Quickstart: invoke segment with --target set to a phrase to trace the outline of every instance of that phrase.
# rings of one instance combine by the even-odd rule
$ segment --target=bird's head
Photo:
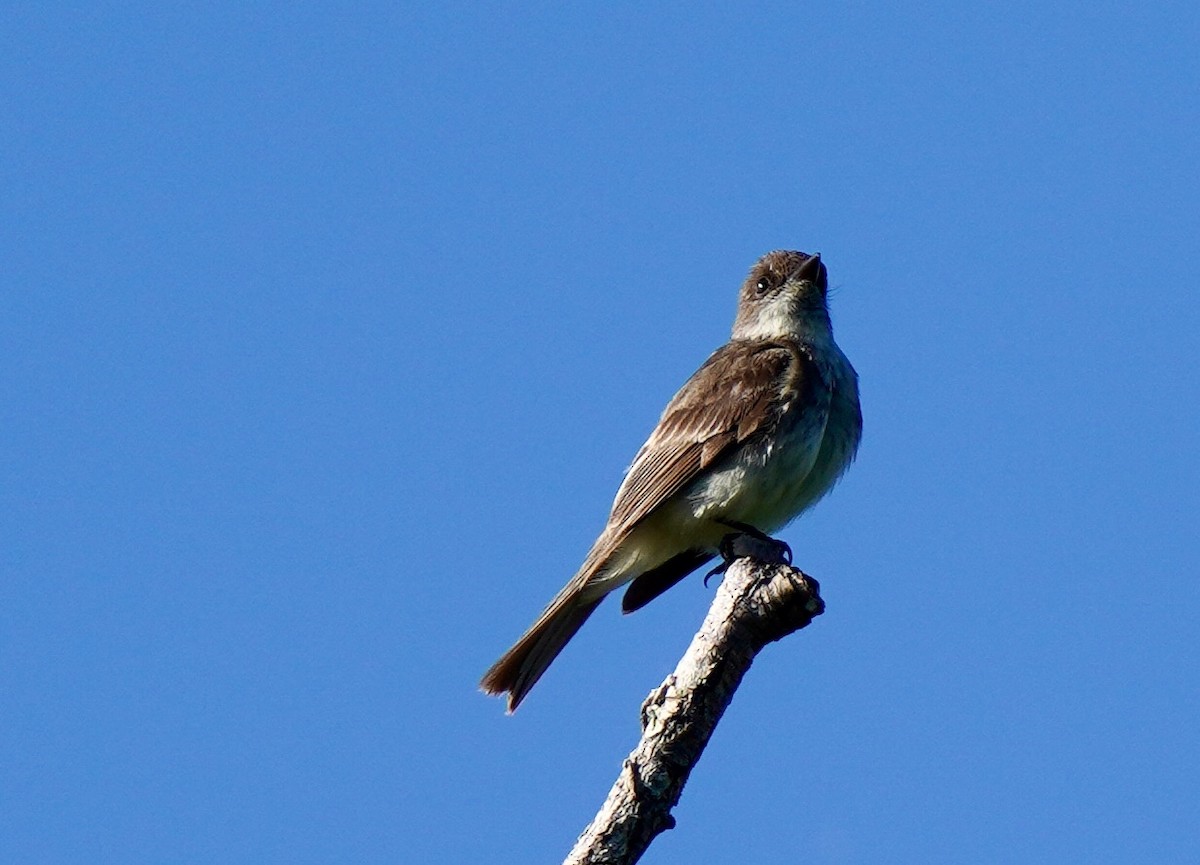
[[[828,283],[827,269],[817,254],[781,250],[767,253],[753,266],[740,292],[738,310],[733,329],[733,338],[768,339],[793,336],[810,338],[829,331],[829,320],[826,298]]]

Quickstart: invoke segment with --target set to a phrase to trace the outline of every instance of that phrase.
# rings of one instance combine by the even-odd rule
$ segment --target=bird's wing
[[[806,351],[788,343],[734,340],[715,352],[670,401],[653,433],[636,456],[616,496],[605,534],[615,542],[666,500],[686,486],[730,448],[776,423],[788,402],[810,396],[812,389],[821,387],[821,376]]]

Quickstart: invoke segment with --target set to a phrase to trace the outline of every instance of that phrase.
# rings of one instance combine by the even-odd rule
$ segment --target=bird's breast
[[[694,485],[686,497],[695,519],[722,519],[746,523],[766,532],[775,531],[815,500],[805,481],[812,471],[820,451],[824,419],[820,413],[785,412],[776,430],[742,443]]]
[[[787,406],[773,430],[741,444],[690,489],[686,497],[694,518],[714,520],[719,518],[749,524],[765,532],[775,532],[824,496],[842,475],[854,457],[862,426],[852,368],[846,377],[832,370],[832,386],[822,390],[817,403],[793,403]]]

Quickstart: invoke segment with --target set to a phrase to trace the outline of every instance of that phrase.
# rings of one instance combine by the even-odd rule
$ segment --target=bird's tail
[[[583,591],[583,587],[568,586],[568,590],[557,596],[531,627],[484,675],[479,685],[489,695],[508,693],[507,711],[512,713],[568,642],[602,601],[605,593],[598,595]]]

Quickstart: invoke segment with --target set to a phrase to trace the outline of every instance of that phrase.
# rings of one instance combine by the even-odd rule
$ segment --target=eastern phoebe
[[[618,491],[606,526],[578,571],[525,634],[485,674],[480,685],[487,694],[508,693],[508,712],[512,712],[606,595],[629,582],[622,604],[623,612],[635,611],[720,553],[722,541],[739,532],[774,533],[824,496],[847,469],[859,445],[862,424],[855,370],[834,341],[827,305],[827,271],[818,254],[775,250],[757,261],[742,287],[731,340],[712,355],[670,401],[652,434],[637,454]]]

